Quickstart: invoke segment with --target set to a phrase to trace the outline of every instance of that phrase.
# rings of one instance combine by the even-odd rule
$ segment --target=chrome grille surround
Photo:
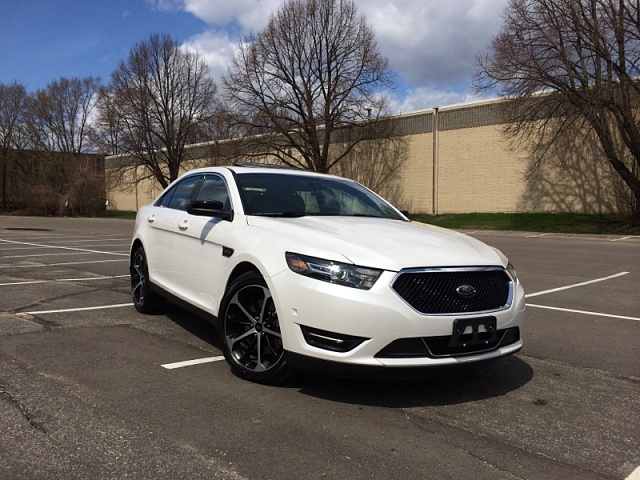
[[[512,305],[514,294],[514,281],[504,267],[453,267],[431,268],[412,268],[400,270],[391,283],[392,290],[413,309],[423,315],[475,315],[495,312],[508,309]],[[471,298],[466,298],[455,292],[461,285],[471,285],[478,293]]]

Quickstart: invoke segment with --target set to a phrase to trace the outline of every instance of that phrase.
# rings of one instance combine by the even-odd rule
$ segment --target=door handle
[[[151,214],[147,219],[148,223],[152,223],[154,222],[156,218],[155,214]]]
[[[188,220],[185,219],[180,222],[178,226],[179,230],[183,231],[187,230],[189,225],[188,224]]]

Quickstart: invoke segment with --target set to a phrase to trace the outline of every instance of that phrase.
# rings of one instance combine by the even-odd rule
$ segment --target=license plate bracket
[[[483,345],[491,345],[495,343],[497,339],[497,324],[496,317],[483,317],[479,318],[463,318],[454,320],[453,325],[453,332],[448,347],[455,348]]]

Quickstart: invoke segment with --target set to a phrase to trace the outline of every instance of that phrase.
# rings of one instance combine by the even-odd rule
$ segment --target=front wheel
[[[247,272],[236,279],[226,292],[221,305],[221,320],[224,355],[233,373],[250,381],[269,384],[279,383],[291,376],[292,371],[285,361],[281,330],[273,298],[262,276],[256,272]]]

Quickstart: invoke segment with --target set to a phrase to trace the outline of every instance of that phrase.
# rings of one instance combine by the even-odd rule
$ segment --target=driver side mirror
[[[186,210],[189,214],[197,216],[213,217],[220,218],[224,220],[233,221],[233,211],[224,211],[224,203],[216,200],[206,200],[204,201],[195,201],[189,203]]]

